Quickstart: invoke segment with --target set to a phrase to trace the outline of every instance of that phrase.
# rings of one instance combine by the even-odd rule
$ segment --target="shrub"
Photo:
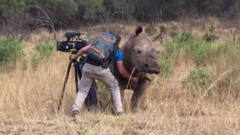
[[[170,71],[171,65],[171,61],[165,58],[162,58],[160,62],[161,68],[161,73],[163,76],[168,75],[168,74]]]
[[[179,50],[185,47],[183,46],[188,46],[187,43],[193,40],[193,35],[192,37],[191,33],[185,32],[176,37],[171,41],[167,42],[166,46],[165,44],[165,49],[168,55],[171,56],[176,55],[181,51]]]
[[[15,61],[23,56],[23,48],[20,40],[15,38],[6,38],[8,39],[4,39],[0,40],[0,65],[4,65],[7,64],[11,62],[15,62]]]
[[[202,94],[203,90],[205,90],[207,87],[209,82],[210,76],[205,70],[206,69],[201,68],[197,70],[194,70],[190,71],[189,75],[188,76],[185,80],[182,81],[183,87],[184,87],[192,91],[192,94],[195,96]]]
[[[37,45],[35,49],[35,52],[32,58],[32,65],[35,70],[38,66],[39,66],[40,62],[47,60],[48,60],[53,53],[54,51],[54,46],[50,44],[44,44],[46,45],[39,44],[41,45]]]
[[[196,41],[195,41],[191,44],[190,48],[187,48],[187,49],[189,52],[192,58],[197,65],[203,64],[207,58],[209,54],[208,51],[211,50],[211,46],[200,39],[196,39]]]
[[[176,56],[179,54],[180,50],[184,50],[188,55],[186,56],[190,56],[197,65],[203,64],[208,56],[210,51],[212,50],[211,45],[204,40],[200,37],[198,36],[194,36],[190,33],[189,32],[185,32],[177,36],[171,41],[167,42],[167,43],[165,46],[166,53],[167,53],[169,57]]]

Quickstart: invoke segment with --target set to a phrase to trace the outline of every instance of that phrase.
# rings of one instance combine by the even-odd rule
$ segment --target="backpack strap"
[[[108,60],[111,62],[111,61],[115,59],[115,57],[116,53],[119,48],[115,43],[113,44],[114,48]]]
[[[116,41],[111,39],[110,39],[106,37],[102,34],[100,36],[103,40],[113,43]]]
[[[114,48],[112,52],[106,61],[103,65],[104,68],[110,67],[109,66],[112,62],[115,63],[116,59],[115,61],[115,56],[117,51],[119,48],[115,43],[113,44]]]
[[[94,52],[98,53],[102,58],[106,58],[105,57],[104,53],[100,51],[100,50],[93,46],[89,47],[94,50]]]

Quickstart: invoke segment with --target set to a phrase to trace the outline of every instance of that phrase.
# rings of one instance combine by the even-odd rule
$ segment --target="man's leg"
[[[94,80],[91,86],[88,94],[85,100],[85,103],[88,108],[88,109],[93,108],[99,107],[98,106],[97,90],[97,85],[95,81]],[[81,79],[84,65],[86,64],[86,59],[85,57],[81,57],[81,58],[77,65],[75,65],[75,69],[77,69],[77,71],[79,79]]]
[[[123,111],[123,110],[120,91],[119,85],[117,80],[110,71],[109,69],[102,69],[100,73],[100,77],[98,79],[103,82],[103,83],[107,85],[111,92],[114,104],[116,113],[124,112]]]
[[[98,103],[97,90],[97,85],[94,79],[93,82],[91,85],[88,95],[85,100],[85,103],[88,108],[89,110],[90,108],[90,110],[98,107]]]
[[[83,105],[87,95],[88,95],[90,87],[93,81],[89,76],[89,74],[85,72],[83,72],[81,79],[79,83],[79,90],[75,99],[73,106],[73,111],[77,111],[82,108]]]

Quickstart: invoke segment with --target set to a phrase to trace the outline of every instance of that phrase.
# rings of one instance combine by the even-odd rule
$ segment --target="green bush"
[[[207,87],[209,82],[210,76],[205,70],[206,69],[201,68],[197,70],[193,70],[191,71],[186,79],[182,81],[183,87],[188,89],[192,91],[192,94],[196,96],[197,95],[198,95],[202,94],[203,90],[205,90]]]
[[[184,48],[184,46],[189,46],[191,41],[193,41],[193,35],[192,37],[191,33],[185,32],[176,37],[172,40],[166,43],[168,44],[165,45],[165,49],[166,51],[169,56],[177,55],[180,51],[180,49]]]
[[[46,61],[50,58],[53,53],[55,49],[55,47],[53,45],[49,44],[44,44],[46,45],[41,44],[39,45],[37,45],[35,49],[35,52],[32,58],[32,65],[34,69],[36,69],[42,61]]]
[[[166,46],[165,44],[165,49],[168,56],[173,57],[171,56],[176,56],[179,54],[180,50],[184,50],[187,54],[187,56],[190,56],[197,65],[203,64],[208,56],[212,48],[211,45],[200,37],[187,32],[185,32],[177,36],[171,41],[167,42]]]
[[[165,58],[163,58],[160,60],[161,70],[161,75],[165,76],[166,74],[167,76],[170,71],[171,65],[171,61]]]
[[[211,46],[205,42],[200,39],[194,39],[196,40],[192,42],[194,43],[192,43],[190,48],[187,48],[187,50],[190,54],[192,58],[195,62],[198,65],[203,64],[208,57],[209,53],[207,53],[211,50]]]
[[[15,62],[15,61],[23,56],[23,48],[20,40],[15,38],[6,38],[8,39],[4,39],[0,40],[0,65],[4,65],[7,64],[11,62]]]

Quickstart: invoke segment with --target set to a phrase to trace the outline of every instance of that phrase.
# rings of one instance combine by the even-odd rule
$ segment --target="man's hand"
[[[131,80],[135,83],[137,83],[139,79],[138,77],[132,77]]]
[[[81,56],[85,53],[90,49],[92,45],[90,44],[84,47],[79,50],[77,50],[79,51],[75,54],[70,55],[70,60],[75,60],[80,56]]]
[[[71,54],[69,58],[71,60],[75,60],[76,58],[75,54]]]

